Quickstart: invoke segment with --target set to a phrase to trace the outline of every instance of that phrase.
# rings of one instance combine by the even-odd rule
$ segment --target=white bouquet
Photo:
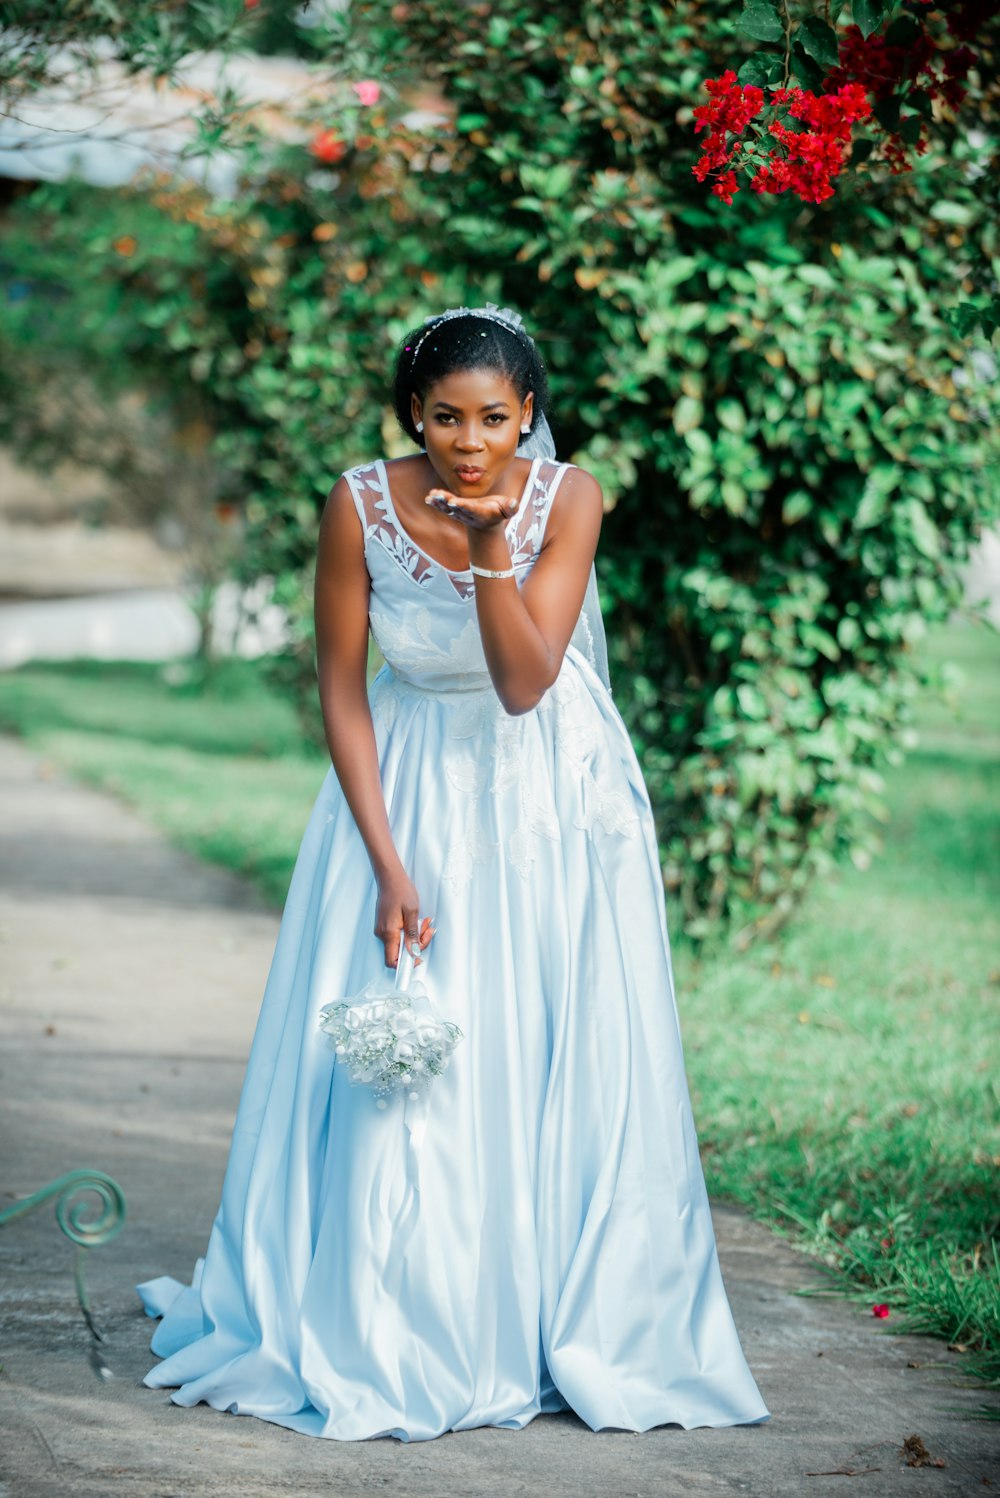
[[[409,982],[415,964],[402,939],[394,984],[382,979],[371,980],[357,995],[329,1003],[321,1009],[320,1027],[341,1064],[346,1065],[351,1082],[370,1086],[378,1107],[384,1109],[388,1097],[404,1089],[417,1098],[432,1078],[442,1073],[463,1033],[457,1024],[438,1017],[421,982]]]

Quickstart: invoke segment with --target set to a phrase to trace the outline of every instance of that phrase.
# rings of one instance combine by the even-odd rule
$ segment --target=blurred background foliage
[[[547,8],[362,0],[336,19],[343,67],[328,100],[310,105],[298,143],[247,132],[239,194],[222,202],[190,182],[154,176],[113,194],[75,183],[39,186],[15,200],[0,234],[7,297],[0,324],[0,436],[37,461],[74,447],[74,404],[52,399],[70,369],[113,406],[139,387],[159,419],[170,416],[178,449],[212,466],[204,503],[239,529],[234,565],[245,582],[266,577],[293,621],[293,642],[274,668],[318,740],[311,627],[311,575],[319,513],[337,474],[374,452],[408,449],[388,417],[387,385],[393,345],[415,319],[450,305],[495,300],[521,309],[549,362],[559,451],[601,478],[608,507],[598,562],[618,703],[636,742],[658,817],[665,877],[694,939],[727,929],[741,945],[780,926],[815,876],[846,851],[862,869],[879,845],[884,769],[911,743],[917,640],[961,603],[960,568],[981,528],[997,516],[1000,395],[984,340],[958,338],[949,314],[977,288],[973,268],[997,263],[995,83],[985,67],[956,126],[943,121],[932,150],[901,178],[865,162],[820,206],[784,197],[722,204],[693,179],[692,111],[703,80],[740,59],[730,6],[558,3]],[[421,122],[408,103],[417,87],[440,90],[441,112]],[[365,105],[352,84],[377,80],[381,97]],[[269,46],[290,45],[271,8]]]

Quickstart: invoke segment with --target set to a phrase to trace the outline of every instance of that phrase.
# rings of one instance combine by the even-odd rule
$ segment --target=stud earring
[[[416,430],[418,433],[422,433],[424,429],[424,425],[422,421],[418,421],[416,424]]]
[[[528,426],[522,426],[520,429],[521,434],[529,434],[531,429],[529,424]]]

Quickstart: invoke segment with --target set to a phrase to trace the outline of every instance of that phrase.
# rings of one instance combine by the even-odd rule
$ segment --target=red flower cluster
[[[837,91],[836,95],[817,95],[798,89],[780,89],[772,91],[772,99],[779,103],[791,98],[788,114],[808,126],[804,131],[792,131],[776,120],[770,125],[770,134],[787,150],[783,160],[772,152],[768,163],[758,169],[750,184],[756,192],[779,192],[791,189],[805,201],[820,203],[834,194],[831,179],[841,171],[850,142],[852,122],[869,117],[871,105],[861,84],[848,84]]]
[[[859,82],[877,103],[895,96],[904,102],[909,92],[917,92],[932,100],[938,98],[954,109],[965,99],[967,90],[963,83],[975,59],[973,52],[964,45],[945,50],[939,49],[933,37],[922,25],[918,35],[904,45],[889,45],[884,34],[863,35],[859,27],[852,25],[845,30],[839,49],[839,64],[823,80],[825,89],[840,86],[852,80]],[[882,143],[883,154],[893,174],[912,170],[906,154],[910,148],[922,156],[928,148],[927,120],[920,117],[918,139],[908,145],[897,130],[885,128]],[[940,62],[941,73],[935,71]]]
[[[704,85],[712,99],[694,109],[695,131],[710,130],[693,173],[700,182],[713,175],[712,193],[730,204],[738,188],[738,171],[748,172],[752,189],[758,193],[792,191],[805,201],[820,203],[833,194],[832,180],[843,168],[850,144],[852,123],[871,117],[873,107],[894,99],[926,111],[934,100],[954,109],[966,98],[965,79],[978,58],[964,42],[973,40],[995,11],[996,0],[955,0],[943,7],[939,0],[903,0],[914,24],[903,44],[886,42],[889,25],[866,38],[857,25],[848,26],[840,39],[838,65],[824,76],[819,95],[796,88],[764,89],[739,85],[732,69]],[[913,109],[900,126],[874,119],[882,156],[894,174],[911,170],[909,152],[924,155],[929,145],[927,116]],[[956,45],[940,46],[943,36],[932,32],[927,21],[943,9],[945,28]],[[806,128],[792,129],[784,121],[789,115]]]
[[[740,136],[746,125],[760,113],[764,102],[763,90],[759,86],[738,86],[734,70],[726,70],[718,80],[707,79],[704,86],[711,97],[711,103],[694,108],[695,132],[707,127],[710,132],[703,143],[703,153],[692,171],[697,179],[702,182],[709,173],[727,167],[738,152],[741,142],[727,141],[727,136]],[[738,188],[735,172],[725,171],[713,185],[711,191],[729,204]]]
[[[816,95],[797,88],[772,89],[768,105],[787,105],[787,109],[770,111],[763,119],[775,144],[762,162],[758,159],[763,146],[763,131],[753,132],[753,140],[739,138],[748,124],[764,112],[764,93],[759,87],[737,85],[735,72],[728,70],[717,80],[708,80],[705,85],[713,102],[695,108],[696,131],[707,126],[710,131],[693,173],[700,182],[712,171],[720,173],[710,190],[729,204],[738,190],[735,166],[752,170],[751,188],[759,193],[791,190],[804,200],[818,203],[833,195],[831,180],[843,167],[854,121],[868,117],[872,108],[861,83],[849,83],[832,94]],[[801,122],[806,129],[793,130],[782,122],[786,114]]]
[[[857,25],[850,25],[845,31],[839,45],[839,65],[825,76],[823,85],[827,86],[854,80],[862,84],[875,101],[880,101],[898,92],[902,83],[914,79],[928,68],[936,49],[928,33],[924,31],[907,46],[889,45],[882,34],[873,33],[866,38]]]
[[[973,41],[988,23],[996,20],[996,7],[995,0],[957,0],[953,0],[947,7],[945,18],[945,25],[950,35],[961,41]]]
[[[877,1318],[882,1319],[888,1318],[890,1314],[890,1308],[888,1304],[883,1303],[872,1305],[872,1315]]]

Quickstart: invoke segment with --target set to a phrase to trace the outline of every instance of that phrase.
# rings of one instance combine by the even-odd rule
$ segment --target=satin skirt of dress
[[[219,1212],[190,1287],[166,1276],[137,1287],[149,1315],[163,1317],[151,1344],[162,1360],[144,1379],[184,1406],[206,1403],[326,1438],[423,1440],[484,1424],[519,1429],[541,1412],[571,1409],[593,1430],[754,1424],[770,1418],[741,1349],[721,1275],[683,1064],[656,842],[646,789],[623,722],[586,662],[572,654],[562,671],[575,696],[573,732],[589,744],[586,775],[556,749],[551,715],[524,715],[515,776],[480,788],[477,832],[469,832],[469,801],[455,790],[483,761],[483,745],[466,729],[471,698],[407,687],[384,670],[371,689],[383,785],[395,845],[439,931],[418,973],[438,1011],[465,1032],[447,1068],[419,1101],[398,1096],[380,1111],[367,1088],[351,1085],[318,1029],[320,1008],[385,972],[382,948],[373,935],[376,890],[366,852],[332,768],[320,788],[295,865],[242,1091]],[[525,786],[542,814],[524,824]]]

